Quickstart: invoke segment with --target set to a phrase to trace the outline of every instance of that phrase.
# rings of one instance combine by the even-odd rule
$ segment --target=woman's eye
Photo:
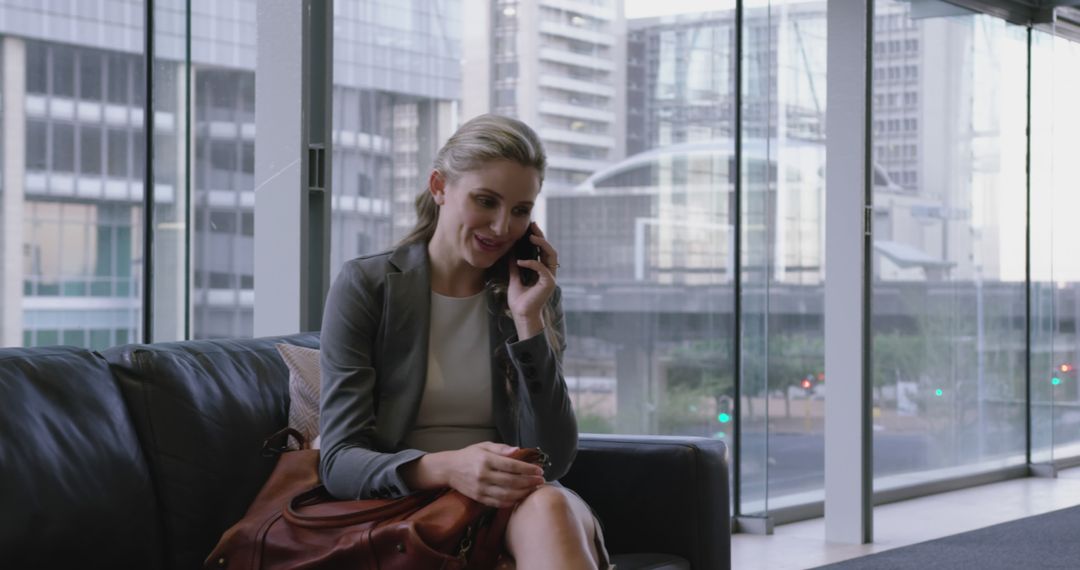
[[[488,208],[495,206],[495,200],[485,197],[477,197],[477,203],[483,207]]]
[[[531,211],[527,208],[517,208],[514,210],[514,214],[518,216],[529,216]]]

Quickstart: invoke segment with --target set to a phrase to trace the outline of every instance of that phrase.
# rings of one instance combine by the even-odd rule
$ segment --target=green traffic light
[[[1051,381],[1052,385],[1056,386],[1060,384],[1061,383],[1061,379],[1057,377],[1053,377]]]
[[[729,414],[725,413],[721,413],[719,414],[718,414],[717,418],[720,423],[726,423],[730,422],[731,418]]]
[[[943,391],[942,389],[938,389],[935,391],[935,395],[939,397],[943,395]]]

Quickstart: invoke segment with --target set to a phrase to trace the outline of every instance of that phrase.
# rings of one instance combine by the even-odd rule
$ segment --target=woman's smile
[[[474,241],[482,251],[489,252],[498,252],[505,248],[505,242],[482,236],[478,234],[473,234],[474,238]]]

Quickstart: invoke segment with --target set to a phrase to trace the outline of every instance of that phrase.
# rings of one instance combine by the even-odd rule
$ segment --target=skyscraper
[[[485,0],[466,3],[466,22],[483,22],[488,26],[477,26],[479,34],[465,39],[465,51],[463,113],[466,118],[489,111],[516,117],[535,127],[549,153],[545,188],[566,188],[582,182],[594,172],[623,157],[626,151],[625,140],[625,22],[621,0]]]

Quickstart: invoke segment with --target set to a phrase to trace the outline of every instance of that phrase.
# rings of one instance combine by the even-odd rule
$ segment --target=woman
[[[555,283],[559,255],[530,217],[543,180],[546,158],[537,134],[520,120],[486,114],[463,124],[438,153],[427,189],[417,199],[417,228],[393,251],[348,261],[328,294],[322,329],[321,477],[330,492],[340,498],[394,498],[419,490],[450,487],[482,503],[497,507],[516,506],[506,531],[506,546],[521,568],[607,568],[607,560],[598,524],[581,498],[553,482],[566,473],[576,453],[576,422],[561,371],[564,332],[559,290]],[[545,469],[509,458],[516,446],[541,448],[550,458]],[[529,241],[540,249],[539,260],[515,260],[509,249],[531,229]],[[540,275],[535,285],[524,286],[519,276],[525,268]]]

